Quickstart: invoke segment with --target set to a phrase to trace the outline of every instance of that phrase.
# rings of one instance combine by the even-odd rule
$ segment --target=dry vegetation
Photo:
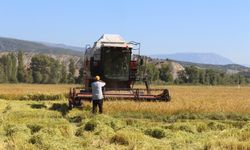
[[[13,97],[7,99],[3,96],[0,101],[0,149],[52,149],[111,149],[204,149],[217,149],[250,150],[250,87],[246,87],[218,86],[214,87],[196,86],[169,86],[172,98],[171,103],[159,102],[144,102],[122,101],[105,101],[104,106],[105,111],[103,115],[94,115],[90,114],[91,106],[89,102],[84,103],[84,110],[78,109],[68,110],[67,105],[67,100],[37,101],[25,101],[13,100],[13,98],[22,97],[31,93],[34,95],[44,93],[53,95],[60,94],[65,95],[71,85],[31,85],[25,84],[21,85],[9,84],[0,85],[0,95]]]
[[[6,94],[10,95],[12,94],[21,95],[25,94],[40,93],[54,93],[58,94],[63,92],[64,93],[68,92],[69,88],[73,86],[73,87],[76,85],[62,84],[0,84],[0,89],[1,89],[0,93],[1,95]]]
[[[224,112],[228,113],[232,112],[232,113],[236,112],[241,113],[250,113],[250,86],[243,87],[223,86],[208,87],[210,86],[171,86],[168,88],[172,97],[172,101],[170,103],[160,102],[138,102],[138,103],[126,101],[120,102],[121,101],[111,102],[106,102],[105,107],[109,108],[107,112],[117,112],[121,111],[138,112],[150,112],[163,114],[164,113],[170,114],[181,111],[196,112],[200,113],[205,112]],[[160,88],[159,86],[157,87],[155,88]]]
[[[76,85],[62,84],[0,84],[0,99],[13,100],[50,100],[54,98],[56,99],[60,98],[60,99],[65,97],[68,93],[70,87],[74,87]]]

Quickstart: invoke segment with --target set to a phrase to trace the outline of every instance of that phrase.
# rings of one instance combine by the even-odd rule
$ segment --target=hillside
[[[233,64],[221,65],[205,64],[197,63],[188,62],[180,61],[175,61],[175,62],[180,64],[185,67],[188,66],[192,66],[190,65],[196,66],[200,68],[209,69],[215,69],[227,72],[227,73],[231,73],[246,72],[250,72],[250,68],[237,64]]]
[[[41,53],[54,54],[61,54],[66,55],[81,56],[82,54],[82,52],[74,50],[67,48],[61,48],[59,45],[58,47],[54,46],[49,46],[48,44],[46,45],[42,43],[29,41],[16,39],[0,37],[0,52],[7,51],[16,51],[21,50],[25,52]]]
[[[84,50],[84,48],[82,47],[71,46],[63,44],[58,44],[46,42],[42,42],[42,44],[46,45],[46,46],[59,48],[68,49],[72,50],[77,51],[83,52]]]
[[[239,73],[247,77],[250,77],[250,68],[237,64],[219,65],[209,64],[205,64],[189,62],[173,60],[167,59],[168,60],[149,58],[151,57],[145,57],[149,62],[153,63],[158,67],[156,68],[160,68],[162,64],[168,64],[170,67],[171,73],[174,79],[178,78],[177,77],[177,73],[182,70],[184,70],[185,67],[194,66],[195,66],[202,69],[213,69],[218,70],[224,72],[228,74],[234,74]]]
[[[217,54],[211,53],[176,53],[174,54],[165,54],[155,55],[151,55],[152,58],[165,59],[170,59],[179,61],[190,62],[202,64],[209,64],[220,65],[235,64],[229,59],[224,57]]]
[[[58,60],[62,63],[68,66],[69,62],[71,58],[76,62],[76,67],[77,71],[76,74],[78,74],[78,70],[79,70],[82,64],[82,61],[83,53],[80,48],[76,47],[68,46],[60,44],[61,45],[56,44],[48,43],[47,44],[43,43],[29,41],[16,39],[0,37],[0,56],[7,54],[10,52],[14,52],[15,54],[18,50],[22,50],[24,53],[24,66],[29,67],[31,60],[31,58],[35,55],[39,54],[43,54],[51,57]]]

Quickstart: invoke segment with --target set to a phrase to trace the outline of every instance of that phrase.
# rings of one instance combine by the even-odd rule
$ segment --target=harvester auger
[[[100,76],[102,80],[106,82],[106,86],[103,90],[105,100],[121,100],[152,101],[170,101],[171,99],[168,89],[150,89],[145,71],[146,62],[140,54],[140,43],[138,43],[133,41],[128,43],[119,35],[115,35],[105,34],[99,40],[94,43],[93,47],[87,45],[85,50],[83,71],[84,81],[84,88],[71,88],[69,94],[69,107],[81,106],[81,101],[91,101],[92,96],[91,89],[91,83],[96,75]],[[133,88],[136,81],[144,82],[146,86],[146,89],[138,88]],[[132,53],[137,50],[137,54]]]

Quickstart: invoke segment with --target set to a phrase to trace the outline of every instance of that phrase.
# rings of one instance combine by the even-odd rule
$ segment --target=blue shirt
[[[105,85],[105,83],[104,82],[96,81],[92,83],[91,82],[92,92],[92,99],[95,100],[99,100],[104,98],[103,95],[102,91],[102,87],[106,86]]]

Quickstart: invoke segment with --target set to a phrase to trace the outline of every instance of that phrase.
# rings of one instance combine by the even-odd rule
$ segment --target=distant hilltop
[[[41,53],[52,54],[66,54],[75,56],[79,56],[83,55],[83,52],[79,51],[80,48],[68,46],[61,44],[55,44],[47,43],[37,42],[22,40],[17,39],[0,37],[0,52],[6,51],[10,52],[11,51],[16,51],[21,50],[25,52]]]
[[[29,67],[31,60],[32,57],[38,54],[42,54],[51,57],[68,66],[70,58],[71,59],[75,60],[76,65],[77,73],[78,71],[82,65],[83,60],[82,59],[84,52],[83,54],[84,49],[82,48],[64,45],[65,44],[57,44],[41,42],[36,42],[11,38],[8,38],[0,37],[0,57],[9,53],[9,52],[13,52],[15,53],[20,50],[24,52],[24,65]]]
[[[203,64],[221,65],[235,64],[231,60],[225,57],[221,56],[217,54],[211,53],[176,53],[174,54],[161,54],[151,55],[152,58],[165,59],[169,59],[173,60],[189,62]]]

